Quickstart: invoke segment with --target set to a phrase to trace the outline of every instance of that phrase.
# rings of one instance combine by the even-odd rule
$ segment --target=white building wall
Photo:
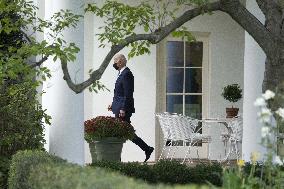
[[[45,15],[45,5],[44,1],[33,0],[33,4],[39,8],[36,13],[37,13],[37,17],[44,19]],[[37,90],[38,94],[37,96],[39,103],[43,104],[42,103],[42,96],[40,95],[42,91],[43,87],[41,84],[40,86],[38,86],[36,90]],[[49,142],[49,136],[46,130],[44,132],[44,138],[46,141],[45,145],[44,143],[44,147],[48,152],[49,148],[48,144]],[[37,31],[34,35],[34,36],[37,41],[41,41],[44,40],[44,33],[38,32]],[[39,56],[38,57],[34,57],[36,58],[32,61],[38,61],[42,58]],[[29,36],[32,32],[33,34],[33,30],[32,29],[28,30],[30,31]]]
[[[199,16],[186,24],[191,31],[210,32],[210,53],[209,57],[210,71],[210,97],[210,107],[209,117],[220,116],[225,116],[225,107],[231,104],[225,101],[221,95],[222,87],[228,84],[239,83],[243,89],[244,30],[227,15],[221,12],[217,12],[212,15]],[[151,146],[155,146],[155,119],[154,115],[155,111],[156,97],[156,49],[154,45],[151,49],[151,54],[138,57],[129,60],[128,66],[132,71],[135,77],[135,91],[134,93],[136,112],[132,117],[132,122],[135,127],[137,134]],[[100,80],[112,91],[106,92],[101,91],[97,94],[93,94],[93,98],[91,103],[84,105],[93,107],[93,114],[89,114],[90,118],[100,115],[113,115],[107,111],[107,105],[111,103],[113,94],[113,89],[117,73],[110,64]],[[124,146],[122,156],[122,161],[143,161],[145,157],[144,152],[131,142],[127,142]],[[108,51],[108,48],[102,49],[98,49],[99,41],[95,37],[87,41],[90,47],[93,42],[95,47],[93,52],[94,56],[93,67],[97,68],[100,64]],[[218,146],[223,144],[219,142],[213,145],[211,149],[216,154],[225,153]],[[95,18],[94,22],[88,24],[88,27],[93,27],[97,28],[103,22]],[[86,163],[91,161],[88,149],[86,147]],[[212,133],[218,141],[217,135],[218,129],[213,128]],[[235,104],[242,111],[242,100]],[[129,49],[124,49],[122,53],[127,54]],[[154,160],[155,156],[152,156],[150,161]],[[94,33],[98,32],[95,29]]]
[[[244,78],[243,74],[244,64],[244,30],[228,15],[220,11],[216,11],[211,15],[207,15],[199,16],[186,23],[186,25],[190,31],[209,32],[209,69],[209,90],[203,92],[209,93],[209,99],[207,117],[211,118],[222,117],[226,116],[225,108],[233,106],[231,102],[225,100],[221,95],[223,87],[229,84],[238,83],[244,90]],[[220,139],[220,132],[225,129],[223,124],[213,124],[208,133],[213,136],[212,142],[210,146],[210,158],[215,159],[219,159],[224,157],[223,143]],[[242,99],[233,105],[239,108],[239,113],[242,114],[243,110],[242,104],[243,104]]]
[[[199,16],[186,24],[191,31],[210,32],[210,53],[209,57],[210,71],[210,100],[208,117],[213,117],[217,115],[225,115],[224,108],[230,104],[223,99],[220,94],[223,86],[233,83],[239,83],[244,90],[244,102],[241,101],[236,104],[240,109],[244,116],[244,130],[243,149],[244,157],[247,161],[251,152],[256,150],[263,151],[258,143],[260,132],[256,118],[256,110],[253,106],[254,99],[261,94],[261,85],[263,77],[265,55],[248,33],[244,34],[244,30],[227,15],[221,12],[216,12],[212,15]],[[110,65],[106,70],[101,80],[112,92],[100,92],[97,94],[90,94],[86,90],[85,94],[76,95],[70,90],[62,79],[62,74],[60,65],[49,60],[48,64],[53,73],[53,78],[44,84],[43,88],[47,93],[43,96],[42,101],[44,107],[52,117],[52,125],[50,128],[50,152],[77,163],[90,162],[90,156],[87,147],[85,151],[86,159],[84,158],[83,121],[89,118],[101,115],[112,115],[106,109],[111,102],[113,94],[113,88],[117,73]],[[142,137],[150,146],[155,146],[155,120],[154,115],[155,111],[156,87],[156,50],[154,46],[151,49],[151,55],[146,55],[131,59],[128,64],[135,77],[135,104],[137,112],[132,116],[132,122],[136,129],[138,135]],[[107,47],[104,49],[98,49],[99,42],[94,35],[97,31],[96,28],[100,26],[102,22],[89,15],[85,20],[85,39],[83,39],[84,28],[81,22],[78,28],[66,31],[63,35],[67,41],[74,41],[81,49],[77,59],[77,64],[69,64],[70,71],[79,82],[85,77],[86,79],[88,69],[98,67],[107,53]],[[80,6],[84,2],[72,0],[72,2],[66,0],[62,1],[54,1],[46,1],[45,8],[47,18],[56,10],[69,8],[76,12],[81,12]],[[127,142],[123,148],[122,161],[144,161],[144,153],[136,146],[132,142]],[[248,1],[245,6],[263,22],[264,18],[254,1]],[[83,49],[87,50],[84,55],[85,65],[83,65]],[[218,152],[218,148],[213,146],[212,150]],[[127,54],[128,49],[125,49],[121,52]],[[150,160],[154,159],[153,155]]]
[[[263,147],[260,145],[261,139],[261,128],[259,123],[257,119],[257,108],[253,104],[256,98],[260,96],[262,92],[262,82],[264,77],[265,63],[265,59],[266,57],[263,51],[251,36],[246,31],[245,36],[245,45],[244,68],[244,100],[243,104],[244,112],[243,144],[242,146],[244,158],[246,161],[250,161],[250,154],[257,151],[263,153],[265,152]],[[255,1],[247,0],[246,5],[247,9],[254,15],[263,23],[265,19],[263,14],[257,5]]]
[[[136,113],[131,116],[131,121],[136,130],[136,134],[142,138],[148,145],[155,146],[155,119],[154,119],[156,92],[156,79],[155,81],[156,73],[156,53],[155,46],[151,46],[151,54],[133,58],[128,61],[127,65],[132,72],[135,78],[135,89],[134,94]],[[85,118],[87,119],[101,115],[110,116],[114,116],[112,113],[107,111],[107,106],[112,103],[113,91],[116,78],[118,73],[112,66],[112,61],[104,73],[100,81],[111,91],[101,91],[97,94],[94,93],[90,95],[88,91],[84,92],[89,96],[85,101]],[[85,47],[94,47],[93,52],[89,54],[85,54],[86,57],[92,56],[93,60],[87,60],[85,68],[86,72],[92,68],[97,69],[109,51],[109,47],[107,45],[104,49],[98,47],[100,43],[94,33],[99,33],[97,28],[103,24],[101,20],[95,17],[92,22],[87,23],[85,29],[88,30],[93,27],[94,29],[92,34],[87,34],[85,41]],[[127,141],[124,145],[122,153],[122,161],[144,161],[145,155],[142,150],[130,141]],[[91,162],[91,158],[88,146],[86,143],[86,163]],[[120,53],[127,55],[130,49],[125,48]],[[150,161],[154,161],[154,155],[152,155]],[[100,1],[94,1],[98,3],[103,3]],[[137,2],[129,2],[133,4]],[[88,19],[93,20],[89,16]]]
[[[224,99],[221,95],[223,87],[229,84],[238,83],[243,90],[243,66],[244,44],[244,31],[236,22],[231,19],[231,17],[224,13],[219,11],[217,11],[210,15],[199,16],[190,21],[186,25],[191,31],[208,32],[210,33],[209,40],[210,40],[209,49],[210,49],[209,56],[209,83],[210,87],[208,91],[210,95],[209,102],[209,108],[208,117],[225,116],[225,107],[229,107],[233,104]],[[241,100],[233,105],[240,108],[240,113],[242,113],[242,100]]]
[[[44,83],[43,90],[47,93],[43,95],[42,100],[43,107],[52,118],[51,125],[48,129],[47,134],[49,131],[49,152],[75,163],[82,164],[84,163],[84,137],[83,132],[84,110],[84,94],[76,94],[69,89],[66,83],[63,79],[63,75],[59,61],[55,62],[54,63],[51,57],[45,64],[49,67],[53,75],[51,79]],[[83,81],[84,71],[84,61],[83,57],[84,49],[84,27],[83,22],[80,22],[76,29],[69,29],[63,32],[64,39],[68,42],[75,42],[76,44],[81,50],[77,56],[76,63],[69,63],[69,68],[72,79],[76,79],[79,82]],[[76,13],[83,14],[83,8],[80,6],[83,4],[83,0],[50,0],[45,2],[45,19],[49,19],[52,14],[59,11],[61,9],[69,9]]]

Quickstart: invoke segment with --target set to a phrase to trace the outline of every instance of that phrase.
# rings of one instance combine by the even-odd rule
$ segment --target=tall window
[[[202,88],[203,58],[203,42],[198,41],[196,42],[174,41],[168,41],[166,45],[167,51],[167,69],[166,92],[166,106],[167,112],[177,113],[200,119],[202,118],[202,97],[203,93]]]

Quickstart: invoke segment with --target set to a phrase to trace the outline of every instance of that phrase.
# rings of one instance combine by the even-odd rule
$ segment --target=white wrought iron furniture
[[[220,129],[220,137],[224,145],[225,154],[225,158],[224,158],[220,160],[221,162],[226,161],[227,161],[232,154],[235,153],[237,157],[237,161],[239,159],[241,154],[240,155],[241,150],[240,149],[242,141],[242,131],[243,126],[242,122],[242,118],[240,115],[239,117],[233,118],[209,118],[201,120],[203,121],[203,122],[208,124],[213,123],[219,123],[225,126],[226,130],[227,131],[222,131]]]
[[[166,147],[168,146],[169,148],[166,158],[169,158],[170,153],[173,149],[173,142],[176,141],[182,141],[183,146],[184,145],[189,144],[186,152],[183,159],[183,163],[184,163],[189,153],[190,153],[191,147],[200,142],[204,143],[208,143],[211,141],[211,137],[207,135],[201,134],[196,130],[199,122],[201,121],[187,116],[175,114],[171,114],[166,112],[164,113],[157,113],[156,116],[158,119],[163,133],[164,139],[164,143],[162,151],[159,160],[161,159]],[[174,149],[173,153],[170,159],[172,159],[174,155],[175,151],[175,149]],[[166,142],[171,141],[168,143]]]
[[[229,150],[227,155],[225,158],[225,160],[228,160],[229,156],[235,153],[238,161],[241,156],[241,152],[240,148],[242,143],[243,131],[243,121],[242,117],[236,117],[238,118],[233,118],[228,124],[229,132],[230,130],[229,137]]]

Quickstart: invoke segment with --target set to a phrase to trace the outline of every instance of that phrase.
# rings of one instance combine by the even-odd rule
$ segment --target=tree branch
[[[156,42],[157,43],[164,39],[167,36],[176,29],[178,28],[188,21],[202,14],[203,13],[216,11],[221,9],[221,6],[220,1],[218,1],[216,2],[210,3],[203,7],[197,8],[192,9],[188,10],[179,17],[176,19],[171,23],[162,28],[162,29],[158,38]]]
[[[276,54],[277,44],[278,39],[268,30],[265,27],[261,22],[242,5],[239,1],[240,0],[221,0],[221,10],[225,12],[231,16],[234,20],[250,34],[265,52],[268,58],[274,58],[275,54]]]
[[[86,88],[91,85],[95,81],[100,79],[106,68],[109,64],[114,55],[126,46],[133,42],[141,40],[147,40],[153,44],[157,44],[172,32],[181,26],[188,21],[200,15],[205,12],[214,11],[219,10],[225,12],[230,15],[233,19],[251,35],[265,52],[268,58],[272,58],[276,57],[277,41],[278,40],[270,31],[266,29],[264,25],[253,15],[237,0],[221,0],[216,2],[210,3],[202,7],[192,9],[188,10],[183,14],[172,22],[156,31],[149,34],[139,34],[130,36],[125,38],[121,44],[117,45],[113,45],[99,68],[90,74],[90,78],[83,82],[79,84],[75,84],[71,79],[68,69],[66,60],[61,59],[61,64],[65,80],[70,88],[76,93],[80,93]]]
[[[161,28],[157,31],[149,34],[139,34],[130,36],[125,38],[121,44],[112,46],[110,51],[107,55],[99,68],[90,74],[90,78],[83,82],[79,84],[75,84],[72,80],[69,73],[67,65],[67,61],[61,58],[61,65],[64,75],[63,79],[66,80],[68,86],[76,93],[81,93],[84,89],[88,87],[95,81],[100,79],[106,68],[109,64],[114,55],[131,43],[142,40],[146,40],[154,44],[158,43],[166,37],[173,31],[181,26],[188,21],[200,15],[205,12],[220,10],[220,2],[210,3],[203,7],[196,8],[188,10],[179,17],[169,24]]]
[[[32,41],[30,37],[22,30],[20,30],[20,31],[29,43],[32,43]]]
[[[256,0],[257,3],[259,7],[266,17],[268,13],[271,9],[276,10],[281,12],[281,6],[276,2],[274,1],[276,0]]]
[[[277,36],[278,34],[279,36],[281,32],[282,20],[282,10],[280,5],[275,2],[275,0],[256,0],[257,4],[264,14],[266,19],[265,23],[265,27],[272,33]]]
[[[109,64],[114,55],[126,46],[133,42],[141,40],[147,40],[153,44],[157,44],[172,32],[181,26],[188,21],[201,14],[205,12],[220,10],[228,14],[238,23],[254,38],[264,51],[268,57],[273,58],[276,52],[275,50],[277,47],[277,40],[271,32],[267,30],[261,22],[253,15],[237,0],[221,0],[216,2],[212,3],[200,8],[191,9],[187,11],[182,15],[169,24],[161,28],[157,31],[149,34],[143,34],[133,35],[125,38],[121,44],[112,46],[111,50],[105,58],[100,67],[100,68],[91,73],[90,78],[83,82],[79,84],[75,84],[71,79],[70,75],[68,71],[67,63],[65,60],[61,60],[62,70],[63,70],[64,78],[69,86],[74,92],[79,93],[89,86],[95,81],[100,79],[106,68]],[[258,0],[259,2],[262,0]]]
[[[48,58],[48,56],[44,56],[42,59],[37,62],[32,62],[34,63],[30,64],[30,67],[33,68],[40,66],[41,66],[41,64],[45,62]]]

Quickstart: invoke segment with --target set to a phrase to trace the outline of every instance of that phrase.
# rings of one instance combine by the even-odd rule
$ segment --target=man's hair
[[[120,58],[118,59],[122,60],[126,65],[127,61],[126,57],[122,54],[118,54],[114,57],[116,58]]]

